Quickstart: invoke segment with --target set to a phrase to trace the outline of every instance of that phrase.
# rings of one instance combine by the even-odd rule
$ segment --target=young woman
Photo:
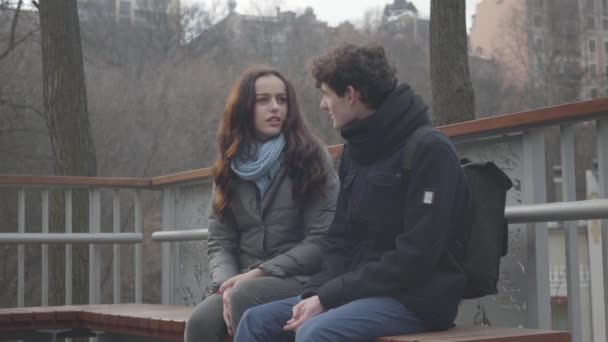
[[[214,192],[209,227],[208,252],[213,294],[197,305],[187,323],[185,335],[186,342],[221,341],[236,328],[242,314],[250,307],[299,294],[310,275],[318,271],[320,264],[320,239],[325,233],[333,218],[339,182],[333,171],[331,159],[317,138],[311,133],[300,112],[293,86],[279,71],[268,67],[256,66],[245,71],[235,85],[227,101],[218,133],[219,155],[213,166]]]

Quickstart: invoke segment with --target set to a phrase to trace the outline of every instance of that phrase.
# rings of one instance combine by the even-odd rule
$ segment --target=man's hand
[[[293,314],[292,318],[287,322],[283,329],[286,330],[295,332],[305,321],[325,311],[319,300],[318,296],[315,295],[304,300],[294,306],[292,310]]]
[[[260,268],[257,268],[245,273],[237,275],[223,282],[217,292],[218,294],[222,295],[227,289],[236,286],[240,282],[264,276],[264,272]]]
[[[230,295],[232,288],[230,287],[225,290],[222,295],[223,305],[223,317],[227,327],[228,335],[232,337],[233,333],[232,324],[230,314]]]

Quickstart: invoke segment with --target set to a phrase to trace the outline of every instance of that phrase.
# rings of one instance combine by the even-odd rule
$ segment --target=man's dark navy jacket
[[[327,235],[321,271],[312,277],[303,294],[303,298],[317,294],[324,309],[329,310],[357,299],[369,297],[393,297],[438,329],[444,329],[451,326],[465,287],[465,277],[455,258],[458,251],[455,239],[460,227],[468,222],[469,190],[457,156],[450,140],[442,134],[434,131],[424,136],[417,145],[410,174],[406,176],[402,169],[402,148],[371,163],[365,164],[353,159],[349,170],[340,170],[341,187],[335,217]]]

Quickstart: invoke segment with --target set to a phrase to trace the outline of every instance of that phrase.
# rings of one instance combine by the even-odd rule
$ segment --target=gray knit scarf
[[[231,168],[240,178],[245,180],[254,181],[262,199],[270,187],[275,177],[281,169],[282,159],[282,154],[285,144],[285,139],[283,134],[280,135],[265,142],[254,145],[244,145],[240,150],[237,156],[231,162]]]

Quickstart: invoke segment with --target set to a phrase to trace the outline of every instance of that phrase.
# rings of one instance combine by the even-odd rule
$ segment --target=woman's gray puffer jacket
[[[283,278],[291,276],[304,283],[308,280],[308,276],[318,271],[321,257],[319,238],[325,234],[333,218],[339,186],[338,180],[333,170],[331,159],[328,155],[326,159],[327,181],[324,189],[319,189],[302,207],[298,207],[292,197],[292,180],[287,175],[285,165],[280,171],[258,207],[255,182],[236,179],[231,197],[231,210],[227,211],[222,223],[211,209],[209,224],[208,250],[209,266],[211,273],[212,289],[214,293],[223,282],[232,277],[257,267],[263,270],[266,275]]]

